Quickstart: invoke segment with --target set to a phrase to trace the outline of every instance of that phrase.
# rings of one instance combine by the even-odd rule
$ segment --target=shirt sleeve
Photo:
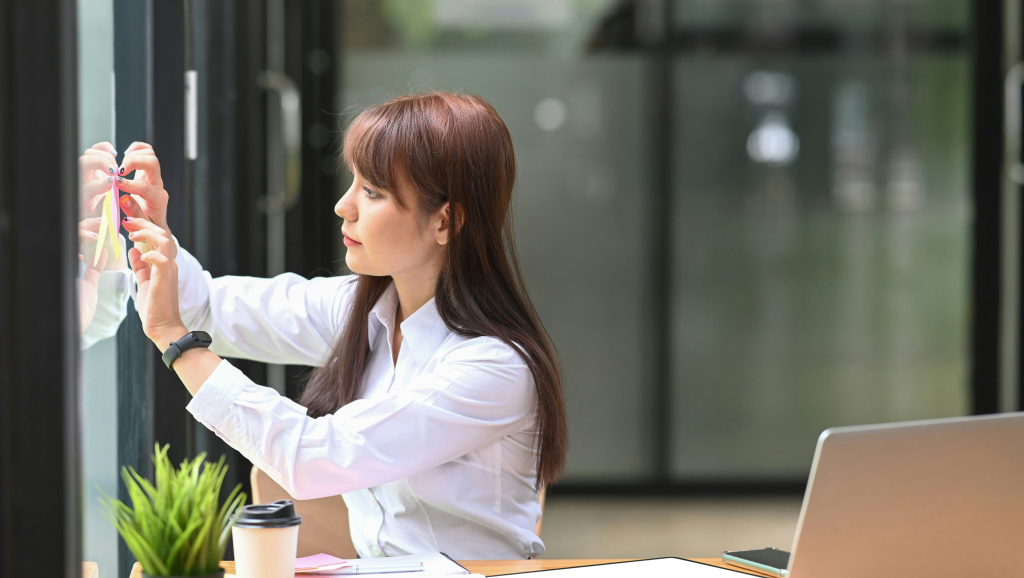
[[[114,336],[127,314],[127,305],[130,287],[134,282],[133,275],[130,270],[104,271],[100,274],[97,293],[98,297],[95,315],[81,337],[81,347],[83,351],[91,347],[99,341]]]
[[[256,385],[228,362],[223,360],[187,407],[196,418],[269,475],[296,499],[313,499],[381,485],[454,460],[483,445],[532,426],[536,401],[532,376],[519,355],[501,342],[487,337],[466,341],[446,356],[434,369],[413,379],[404,389],[373,400],[358,400],[339,409],[335,414],[314,419],[306,415],[306,409],[269,388]]]
[[[343,320],[354,292],[356,276],[331,277],[308,279],[289,273],[270,278],[227,276],[213,278],[188,251],[179,247],[175,260],[178,266],[179,284],[179,310],[183,322],[189,330],[201,330],[210,333],[213,339],[211,350],[222,356],[249,359],[267,363],[319,366],[323,363],[341,330]]]

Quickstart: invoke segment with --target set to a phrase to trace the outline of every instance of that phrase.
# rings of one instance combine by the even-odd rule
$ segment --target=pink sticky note
[[[120,232],[121,224],[120,205],[119,201],[120,197],[116,182],[112,186],[111,191],[110,208],[112,221],[114,224],[117,231]]]
[[[334,566],[347,564],[347,561],[330,555],[321,553],[314,555],[300,558],[296,558],[295,565],[296,571],[310,571],[325,566]]]

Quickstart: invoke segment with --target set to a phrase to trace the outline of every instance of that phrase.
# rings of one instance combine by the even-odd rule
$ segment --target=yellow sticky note
[[[119,262],[121,250],[120,240],[118,237],[120,226],[120,210],[118,204],[120,198],[115,185],[111,189],[108,193],[109,201],[108,205],[110,213],[108,221],[115,262]]]
[[[95,248],[95,252],[93,266],[97,266],[100,258],[109,224],[108,211],[108,207],[109,203],[107,202],[110,192],[108,192],[104,198],[102,204],[101,217],[101,221],[98,233],[98,237]]]

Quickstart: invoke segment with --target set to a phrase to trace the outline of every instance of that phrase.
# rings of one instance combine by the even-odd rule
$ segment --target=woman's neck
[[[403,321],[414,313],[431,299],[434,295],[439,271],[428,271],[420,274],[393,276],[397,291],[399,304],[396,313],[395,325],[399,326]]]

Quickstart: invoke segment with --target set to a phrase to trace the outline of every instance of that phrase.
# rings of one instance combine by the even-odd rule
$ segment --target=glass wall
[[[799,478],[806,474],[818,431],[831,426],[967,414],[967,317],[970,247],[968,2],[713,2],[679,0],[675,7],[675,31],[687,49],[677,52],[674,65],[675,146],[674,151],[672,297],[672,474],[675,479]]]
[[[528,285],[563,363],[570,414],[571,450],[566,482],[645,483],[666,470],[673,482],[799,480],[807,474],[816,436],[827,426],[964,414],[969,411],[966,368],[970,197],[968,183],[970,69],[967,1],[681,0],[659,9],[659,3],[570,0],[345,1],[339,107],[349,119],[363,107],[400,94],[437,89],[477,93],[493,103],[512,131],[519,164],[515,227]],[[669,202],[654,204],[657,146],[649,118],[672,118]],[[669,111],[657,110],[656,56],[649,38],[663,29],[672,60]],[[671,331],[663,337],[643,320],[662,276],[670,298],[658,315],[669,317]],[[669,340],[668,384],[655,383],[650,351],[658,339]],[[665,276],[650,269],[653,250],[668,250]],[[668,431],[654,427],[658,404],[670,404]],[[670,211],[669,231],[656,231],[655,211]],[[661,237],[670,247],[652,246]]]
[[[117,329],[126,312],[127,290],[126,261],[123,253],[115,259],[107,223],[101,223],[102,199],[96,196],[109,189],[108,173],[91,166],[80,173],[82,209],[80,229],[81,278],[79,282],[79,302],[83,315],[81,386],[82,512],[83,559],[97,564],[100,578],[112,578],[118,575],[118,537],[115,529],[104,516],[100,502],[102,495],[118,496]],[[98,143],[114,143],[114,87],[114,33],[113,0],[78,0],[79,153]],[[100,261],[96,260],[98,235],[101,224],[105,225],[103,244],[99,246]]]

